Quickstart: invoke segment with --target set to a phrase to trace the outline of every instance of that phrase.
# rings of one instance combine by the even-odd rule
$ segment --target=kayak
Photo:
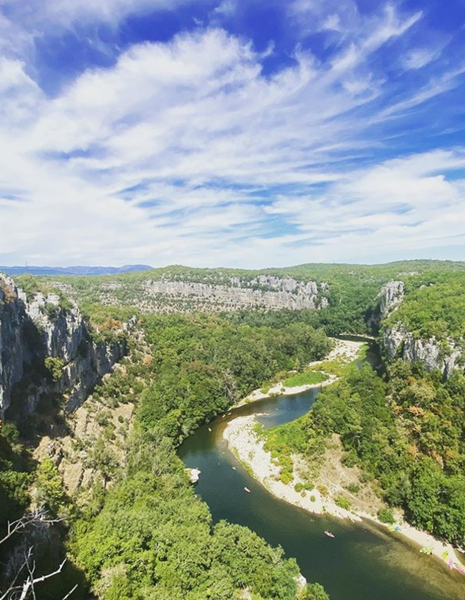
[[[249,493],[252,491],[249,489],[250,488],[245,487],[244,486],[244,490]]]
[[[324,531],[324,533],[327,537],[334,538],[335,538],[334,534],[330,533],[332,532]]]

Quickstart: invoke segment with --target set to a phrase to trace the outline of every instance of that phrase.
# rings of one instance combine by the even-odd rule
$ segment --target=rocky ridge
[[[0,418],[4,417],[8,409],[14,413],[33,413],[42,398],[55,394],[65,395],[68,410],[73,410],[83,402],[93,387],[126,353],[126,340],[124,335],[116,336],[110,341],[94,341],[87,323],[76,305],[71,302],[64,307],[58,294],[37,292],[29,296],[17,286],[11,278],[0,275]]]
[[[403,323],[399,322],[391,324],[386,320],[399,307],[405,296],[404,283],[400,281],[391,281],[382,288],[379,297],[379,310],[383,324],[381,338],[381,345],[388,360],[399,358],[409,362],[420,362],[428,372],[438,368],[445,377],[449,377],[454,369],[464,369],[464,349],[458,345],[450,338],[440,340],[433,337],[423,339],[407,329]]]
[[[147,279],[141,282],[104,281],[99,285],[98,300],[101,304],[114,305],[129,303],[143,312],[156,313],[211,311],[232,311],[246,309],[280,310],[286,308],[294,310],[324,308],[329,305],[325,294],[328,290],[327,284],[313,281],[301,281],[288,277],[278,277],[267,275],[260,275],[251,279],[244,277],[217,275],[197,281],[191,279],[164,275],[159,279]],[[72,293],[72,287],[66,283],[57,282],[58,286],[67,293]]]

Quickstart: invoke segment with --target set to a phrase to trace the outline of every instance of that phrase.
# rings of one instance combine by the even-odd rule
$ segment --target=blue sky
[[[286,0],[0,0],[0,264],[118,264],[143,262],[154,265],[235,266],[254,268],[312,262],[381,262],[411,257],[465,259],[465,53],[465,5],[462,1]]]

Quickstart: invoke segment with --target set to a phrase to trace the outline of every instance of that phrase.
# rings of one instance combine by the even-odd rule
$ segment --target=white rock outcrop
[[[279,277],[268,275],[259,275],[251,279],[215,273],[201,281],[186,278],[163,275],[160,279],[151,279],[140,282],[132,303],[144,312],[158,312],[229,311],[248,309],[278,310],[286,308],[295,310],[324,308],[328,306],[326,295],[328,288],[327,284],[313,281],[301,281],[288,277]],[[124,293],[126,284],[119,282],[104,282],[100,289],[100,302],[104,304],[118,304],[120,295]]]
[[[23,412],[33,413],[42,396],[49,394],[66,394],[69,409],[73,410],[82,403],[98,380],[112,369],[113,365],[124,356],[126,349],[126,340],[124,336],[117,337],[111,342],[93,340],[89,328],[77,306],[72,303],[64,309],[60,304],[60,298],[54,293],[45,295],[39,292],[28,297],[14,282],[11,278],[0,275],[0,418],[4,417],[6,411],[10,408]],[[60,376],[55,380],[48,375],[45,365],[46,358],[58,359],[62,367]],[[13,400],[16,404],[11,406]]]
[[[379,305],[380,307],[380,313],[383,318],[392,313],[401,303],[404,297],[404,282],[400,281],[391,281],[382,287],[379,297],[380,301]]]
[[[439,369],[445,377],[449,376],[454,369],[464,369],[464,355],[463,348],[459,347],[452,339],[448,338],[440,340],[434,337],[422,338],[409,331],[403,323],[399,322],[391,324],[385,321],[382,331],[381,341],[387,360],[399,358],[409,362],[420,362],[427,371]],[[379,305],[381,318],[385,320],[399,307],[404,297],[404,283],[400,281],[391,281],[382,288],[379,297]]]

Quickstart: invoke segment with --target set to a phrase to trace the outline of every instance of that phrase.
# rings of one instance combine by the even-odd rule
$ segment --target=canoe
[[[334,538],[335,538],[334,534],[330,533],[332,532],[324,531],[324,533],[327,537]]]

